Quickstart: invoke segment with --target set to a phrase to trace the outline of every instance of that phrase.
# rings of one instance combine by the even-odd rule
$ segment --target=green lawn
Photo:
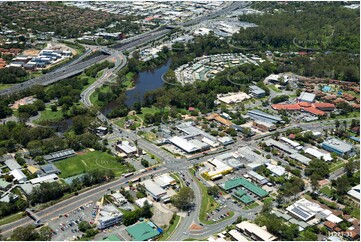
[[[262,200],[264,201],[261,201],[265,204],[272,203],[273,199],[274,198],[269,197]]]
[[[53,163],[61,172],[60,177],[63,178],[69,177],[87,172],[88,171],[100,169],[110,169],[115,172],[116,176],[120,176],[121,174],[126,173],[130,170],[130,168],[117,162],[115,157],[107,153],[98,151],[90,151],[85,154],[78,155],[59,161]]]
[[[249,210],[255,208],[259,206],[259,204],[255,202],[252,203],[244,208],[247,210]]]
[[[166,240],[170,237],[178,225],[178,224],[180,220],[180,216],[177,215],[175,218],[175,219],[172,225],[168,227],[168,229],[162,234],[161,238],[157,239],[160,240],[164,241]]]
[[[42,111],[41,110],[39,119],[36,120],[36,122],[47,121],[49,120],[54,121],[62,120],[63,118],[63,114],[60,107],[57,108],[57,111],[53,112],[53,110],[52,112],[50,106],[47,106],[44,111]]]
[[[200,213],[199,218],[202,223],[208,224],[212,224],[215,222],[211,220],[206,221],[207,216],[207,213],[211,212],[217,208],[219,207],[219,205],[215,200],[215,199],[207,194],[207,188],[197,179],[195,179],[201,191],[202,197]],[[192,175],[194,174],[194,170],[192,169],[190,169],[190,171]]]
[[[24,212],[20,212],[3,218],[1,219],[0,220],[0,226],[16,221],[20,219],[24,216]]]
[[[146,107],[142,107],[141,111],[143,112],[139,114],[137,114],[137,115],[144,120],[144,115],[148,113],[153,115],[157,112],[158,112],[162,111],[158,108],[153,106],[153,107],[150,108]]]
[[[0,90],[2,90],[8,88],[12,86],[11,84],[0,84]]]
[[[339,162],[331,164],[330,165],[329,169],[331,173],[332,172],[333,172],[340,168],[344,166],[346,164],[342,161],[339,161]]]
[[[328,187],[330,186],[325,186],[321,188],[320,191],[322,193],[326,195],[331,197],[332,196],[332,192],[330,188]]]
[[[125,76],[125,80],[122,84],[128,89],[133,87],[135,86],[135,82],[134,84],[133,80],[136,74],[132,72],[128,72]]]
[[[267,87],[268,87],[274,91],[278,93],[281,93],[282,91],[278,89],[275,85],[271,84],[272,85],[267,85]]]
[[[354,207],[353,211],[352,211],[351,215],[358,219],[360,219],[360,207]]]

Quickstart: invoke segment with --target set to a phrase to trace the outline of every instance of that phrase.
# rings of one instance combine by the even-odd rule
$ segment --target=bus
[[[137,178],[136,178],[130,181],[133,183],[140,182],[140,177],[139,177]]]
[[[131,176],[135,173],[133,172],[129,172],[131,173],[124,174],[123,177],[126,178]]]

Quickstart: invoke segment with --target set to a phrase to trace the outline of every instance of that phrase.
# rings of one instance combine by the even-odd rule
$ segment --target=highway
[[[78,195],[65,200],[58,203],[54,205],[35,213],[41,219],[41,223],[45,223],[50,220],[56,218],[61,214],[69,213],[71,211],[77,208],[83,204],[92,201],[98,200],[110,189],[119,189],[121,185],[125,184],[132,179],[140,177],[141,178],[147,177],[151,175],[159,175],[168,172],[167,168],[163,167],[156,170],[149,171],[146,173],[139,173],[133,176],[126,178],[121,178],[94,188],[92,188]],[[4,236],[10,235],[15,228],[29,224],[33,224],[34,220],[27,216],[21,219],[11,223],[4,225],[0,226],[1,234]]]

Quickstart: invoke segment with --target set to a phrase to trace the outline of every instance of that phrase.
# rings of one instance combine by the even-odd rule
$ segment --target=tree
[[[217,186],[213,186],[211,187],[207,187],[207,194],[215,197],[218,196],[219,192],[219,188]]]
[[[137,114],[140,114],[141,112],[141,107],[142,107],[140,102],[135,102],[133,105],[133,107]]]
[[[190,187],[182,187],[177,194],[171,197],[171,203],[176,207],[182,210],[188,210],[192,205],[192,203],[195,197],[194,192]]]
[[[57,110],[57,105],[53,104],[50,106],[52,112],[56,112]]]
[[[142,158],[141,163],[144,167],[149,167],[149,162],[147,160],[143,159]]]
[[[81,232],[85,232],[87,230],[91,228],[91,227],[88,222],[84,221],[81,221],[78,225],[78,227]]]
[[[10,238],[11,241],[34,241],[39,240],[39,235],[36,231],[35,233],[35,227],[32,225],[26,225],[28,226],[20,227],[16,228],[13,232]]]
[[[48,226],[43,226],[38,232],[39,236],[39,240],[42,241],[50,241],[52,237],[52,229]]]

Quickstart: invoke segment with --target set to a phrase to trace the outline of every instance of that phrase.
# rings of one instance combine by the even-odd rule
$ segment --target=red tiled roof
[[[302,107],[309,107],[312,105],[310,103],[306,102],[299,102],[298,105]]]
[[[336,105],[329,103],[319,102],[321,103],[314,103],[313,102],[312,107],[317,108],[333,108],[334,110],[335,106]]]
[[[274,104],[270,106],[272,107],[272,108],[276,110],[300,110],[300,106],[297,104]]]
[[[358,104],[354,103],[353,105],[352,103],[352,107],[356,109],[360,109],[360,104]]]
[[[296,135],[295,137],[295,134],[290,134],[289,137],[291,139],[295,139]]]
[[[337,98],[337,99],[332,102],[336,104],[338,103],[343,102],[344,102],[346,101],[342,98]]]
[[[310,108],[303,108],[304,111],[311,113],[318,116],[322,116],[325,115],[325,112],[322,111],[312,107],[308,107]]]
[[[327,222],[324,222],[324,226],[329,227],[327,228],[333,229],[338,226],[337,225],[337,224],[334,223],[329,221],[325,221]]]

